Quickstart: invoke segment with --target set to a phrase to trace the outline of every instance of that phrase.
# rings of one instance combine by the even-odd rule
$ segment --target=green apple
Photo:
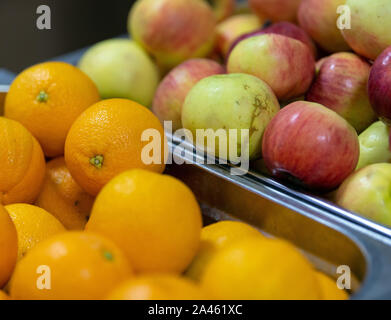
[[[182,125],[191,132],[194,142],[197,135],[197,129],[212,129],[206,135],[205,139],[212,138],[211,136],[220,129],[227,133],[227,137],[230,133],[230,129],[236,129],[237,138],[236,141],[237,145],[235,150],[237,154],[232,156],[241,155],[243,145],[242,134],[247,131],[246,148],[250,159],[258,158],[261,154],[261,145],[263,133],[265,128],[271,119],[280,109],[278,101],[276,97],[269,86],[263,81],[254,76],[246,74],[230,74],[226,75],[216,75],[205,78],[198,82],[191,90],[188,94],[185,100],[182,111]],[[207,150],[218,156],[220,149],[219,143],[216,143],[214,151],[207,147]],[[228,151],[232,150],[229,144],[230,140],[227,138],[227,146]],[[229,153],[228,159],[232,161],[231,152]],[[201,145],[197,145],[200,149],[204,149]],[[205,140],[200,142],[205,144]]]
[[[391,18],[391,0],[346,0],[346,6],[350,7],[351,17],[351,29],[343,29],[342,33],[345,39],[350,46],[356,53],[369,59],[374,60],[389,46],[391,45]]]
[[[89,49],[83,56],[79,62],[79,68],[87,74],[94,81],[98,88],[102,98],[125,98],[133,100],[145,106],[150,106],[159,81],[159,73],[157,68],[153,62],[145,52],[134,42],[128,39],[110,39],[96,44]]]
[[[339,188],[336,195],[336,203],[342,207],[382,224],[391,226],[391,196],[390,192],[391,186],[391,163],[377,163],[365,167],[357,171],[348,177]]]
[[[391,153],[389,145],[389,140],[390,128],[385,124],[381,121],[379,121],[374,123],[370,126],[363,132],[359,135],[360,149],[360,155],[358,164],[356,169],[359,169],[368,165],[376,163],[387,162],[391,162]]]

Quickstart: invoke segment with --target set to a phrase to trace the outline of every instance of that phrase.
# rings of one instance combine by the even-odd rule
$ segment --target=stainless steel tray
[[[264,176],[251,172],[242,176],[234,176],[229,173],[230,166],[215,164],[204,164],[206,159],[196,154],[189,144],[173,139],[169,134],[168,139],[169,147],[176,159],[193,163],[179,165],[174,163],[167,166],[167,173],[177,177],[186,183],[195,193],[202,206],[204,215],[211,220],[235,219],[247,222],[255,226],[267,234],[285,239],[293,243],[303,251],[315,265],[319,269],[336,278],[336,267],[342,265],[349,266],[356,281],[352,281],[353,299],[391,299],[391,239],[385,234],[359,221],[353,221],[340,212],[336,214],[332,211],[332,206],[312,197],[287,188]]]

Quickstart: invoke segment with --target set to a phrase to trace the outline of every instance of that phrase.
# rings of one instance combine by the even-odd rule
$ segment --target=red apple
[[[273,21],[288,21],[295,22],[297,18],[297,13],[301,0],[249,0],[249,5],[254,12],[260,17],[270,19]]]
[[[212,50],[214,43],[214,32],[216,24],[216,20],[212,9],[205,1],[195,0],[138,0],[131,10],[128,20],[128,27],[132,37],[138,43],[151,54],[155,57],[159,65],[166,69],[171,68],[190,58],[197,57],[204,57]]]
[[[317,103],[299,101],[291,104],[280,110],[268,125],[264,133],[262,150],[265,163],[270,172],[278,178],[290,180],[306,188],[322,191],[331,190],[340,185],[349,174],[353,172],[357,164],[359,156],[359,143],[356,131],[349,123],[333,111]]]
[[[300,41],[307,45],[315,56],[317,55],[317,51],[316,47],[314,43],[307,33],[301,28],[294,24],[289,22],[278,22],[259,30],[245,34],[237,38],[232,44],[229,52],[233,50],[233,49],[239,42],[252,36],[264,34],[268,34],[272,33],[286,36]]]
[[[232,44],[238,37],[258,29],[261,27],[261,22],[258,17],[252,14],[239,14],[241,15],[236,15],[229,18],[219,24],[216,29],[216,43],[217,49],[222,56],[226,56]]]
[[[388,47],[376,60],[373,65],[370,74],[368,84],[368,92],[371,104],[378,116],[383,120],[389,124],[391,124],[391,47]]]
[[[324,60],[317,76],[306,96],[306,100],[319,103],[333,110],[343,117],[359,132],[363,131],[372,123],[376,120],[376,116],[371,106],[367,92],[367,85],[371,65],[365,60],[353,53],[343,52],[334,54]]]
[[[274,34],[264,34],[257,36],[251,37],[242,41],[234,48],[229,57],[227,65],[227,69],[229,73],[247,73],[258,77],[269,85],[280,100],[285,101],[295,98],[305,93],[310,86],[315,73],[315,62],[314,57],[308,47],[300,41],[285,36]]]
[[[161,121],[172,121],[173,130],[176,130],[182,127],[181,120],[181,112],[184,101],[188,93],[197,82],[202,79],[213,75],[226,73],[224,67],[214,61],[207,59],[193,59],[185,62],[175,68],[168,73],[157,89],[153,103],[152,110]]]
[[[346,51],[350,49],[337,26],[337,20],[339,16],[336,9],[341,5],[344,5],[346,0],[302,0],[298,12],[298,18],[300,25],[322,48],[328,52],[333,52]]]

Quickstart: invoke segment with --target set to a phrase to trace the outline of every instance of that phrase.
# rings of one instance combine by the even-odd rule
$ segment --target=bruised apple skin
[[[359,135],[360,150],[360,154],[359,161],[357,165],[356,170],[371,164],[391,161],[391,152],[389,142],[390,128],[386,124],[381,121],[377,121],[370,126],[364,131]]]
[[[355,52],[371,60],[375,60],[382,51],[391,45],[391,1],[387,0],[347,0],[346,5],[350,8],[351,18],[351,29],[343,29],[342,33],[346,41]]]
[[[369,63],[365,60],[353,53],[344,52],[334,54],[326,58],[322,63],[316,78],[306,96],[306,100],[321,104],[333,110],[343,117],[360,133],[376,120],[376,116],[369,101],[367,90],[368,79],[371,67]]]
[[[295,22],[297,19],[297,13],[301,0],[249,0],[248,2],[250,7],[259,17],[264,18],[270,19],[275,22],[282,21],[286,21]]]
[[[196,0],[138,0],[131,9],[128,19],[128,29],[133,39],[143,47],[147,51],[155,57],[159,65],[165,70],[172,68],[184,61],[191,58],[204,57],[208,55],[212,49],[214,44],[214,32],[216,25],[216,19],[210,5],[204,1]]]
[[[378,163],[376,164],[369,165],[357,171],[346,179],[337,191],[335,201],[338,205],[346,209],[357,213],[378,223],[390,226],[391,224],[391,200],[389,191],[391,187],[391,163]]]
[[[258,158],[261,154],[261,143],[264,130],[266,126],[280,108],[278,101],[271,89],[265,82],[253,76],[246,74],[228,74],[226,75],[217,75],[202,79],[193,87],[187,96],[182,111],[182,119],[183,127],[190,130],[195,140],[197,129],[211,129],[215,131],[219,129],[223,129],[228,133],[228,129],[237,129],[239,137],[237,139],[237,150],[239,156],[241,151],[240,142],[241,129],[249,129],[249,158],[252,159]],[[219,143],[216,143],[215,150],[208,150],[219,156]]]
[[[265,163],[269,171],[278,178],[289,180],[311,190],[324,191],[332,190],[340,185],[346,177],[354,171],[359,157],[359,144],[356,131],[348,122],[333,111],[317,103],[298,101],[285,107],[271,120],[264,133],[262,152]]]
[[[388,47],[376,60],[372,66],[369,78],[368,85],[368,92],[371,103],[373,108],[379,117],[387,123],[391,124],[391,47]]]
[[[274,34],[265,34],[257,36],[251,37],[242,41],[234,48],[229,57],[226,70],[230,73],[247,73],[256,76],[267,83],[272,89],[280,101],[285,101],[293,99],[302,95],[308,90],[315,74],[315,62],[314,57],[309,48],[300,41],[285,36]]]
[[[261,27],[261,23],[260,19],[256,16],[252,14],[239,14],[241,15],[236,15],[229,18],[217,25],[216,32],[216,45],[218,50],[223,57],[226,56],[233,42],[239,37],[243,35],[258,29]]]
[[[152,110],[161,122],[168,121],[172,121],[172,129],[176,130],[182,127],[181,120],[181,112],[184,101],[188,93],[191,89],[199,80],[212,75],[225,73],[225,69],[223,66],[212,60],[206,59],[192,59],[183,63],[171,70],[161,82],[156,92],[152,106]]]
[[[343,51],[348,51],[350,48],[338,28],[336,23],[339,16],[337,12],[337,8],[342,5],[345,5],[345,0],[302,0],[298,12],[298,18],[300,26],[325,50],[331,53]]]

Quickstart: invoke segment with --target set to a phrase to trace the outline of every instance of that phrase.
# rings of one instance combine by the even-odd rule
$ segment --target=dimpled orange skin
[[[96,198],[86,230],[99,233],[111,239],[124,251],[136,272],[157,272],[180,273],[184,271],[193,259],[199,247],[202,224],[201,210],[191,190],[179,180],[167,175],[163,175],[144,170],[136,169],[124,172],[113,179],[105,186]]]
[[[25,127],[18,122],[0,116],[0,164],[1,168],[0,173],[0,200],[2,204],[7,204],[19,202],[32,203],[37,197],[43,182],[45,169],[45,159],[41,148],[36,140]]]
[[[163,128],[158,119],[149,109],[135,102],[125,99],[108,99],[95,104],[82,113],[72,126],[67,137],[65,147],[65,159],[67,166],[73,177],[80,186],[91,195],[96,195],[108,181],[121,172],[135,168],[141,168],[160,173],[164,171],[164,151],[167,150],[165,137]],[[153,140],[142,141],[142,132],[153,129],[159,133],[160,148],[160,164],[145,164],[142,160],[142,149]]]
[[[218,253],[207,266],[202,278],[202,287],[217,299],[242,300],[242,299],[259,300],[312,300],[321,298],[320,289],[316,275],[312,266],[307,260],[294,246],[284,240],[252,237],[227,247]]]
[[[59,157],[48,162],[46,168],[46,174],[43,186],[36,202],[36,205],[48,211],[58,219],[67,229],[74,230],[83,230],[87,221],[94,201],[94,197],[85,192],[75,181],[67,168],[63,157]]]
[[[64,227],[55,217],[45,210],[36,206],[28,204],[19,203],[5,206],[5,207],[16,228],[18,237],[18,261],[23,257],[38,243],[49,238],[54,235],[65,231]]]
[[[248,224],[236,221],[221,221],[204,227],[201,232],[201,244],[196,256],[189,267],[186,271],[186,276],[198,282],[201,278],[204,271],[207,265],[219,251],[228,246],[249,237],[263,237],[263,235],[256,229]]]
[[[17,260],[17,253],[18,249],[17,242],[17,232],[15,227],[12,221],[4,207],[0,205],[0,289],[4,286],[9,279],[14,268],[15,264]]]
[[[174,275],[164,274],[158,274],[154,275],[144,275],[125,281],[116,288],[107,296],[107,300],[203,300],[207,299],[207,295],[201,288],[191,281],[185,278]]]
[[[52,237],[40,243],[35,247],[18,263],[11,280],[10,287],[10,295],[12,299],[29,300],[43,299],[48,300],[64,300],[103,299],[110,290],[126,279],[132,276],[132,270],[122,252],[110,241],[98,235],[79,231],[70,231]],[[50,289],[38,289],[37,284],[42,284],[41,276],[49,276],[50,273]],[[37,274],[38,266],[48,266],[51,272],[46,271]]]
[[[68,131],[75,119],[87,108],[96,102],[100,100],[98,90],[92,80],[80,70],[72,65],[61,62],[47,62],[30,67],[17,76],[11,85],[5,101],[5,116],[21,122],[39,141],[46,156],[53,157],[62,155],[64,151],[64,143]]]

